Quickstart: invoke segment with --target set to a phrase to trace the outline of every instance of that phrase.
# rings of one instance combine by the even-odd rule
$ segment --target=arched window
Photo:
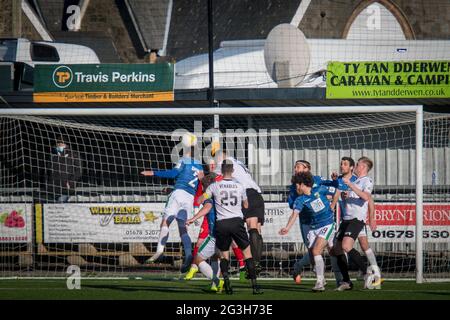
[[[382,39],[397,40],[414,39],[414,35],[412,29],[402,11],[389,0],[380,0],[376,1],[372,0],[366,0],[361,2],[359,6],[355,10],[349,20],[344,30],[343,38],[347,39],[370,40],[384,40]]]

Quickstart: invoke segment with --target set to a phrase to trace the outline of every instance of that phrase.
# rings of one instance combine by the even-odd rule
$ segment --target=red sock
[[[233,250],[235,256],[239,263],[239,267],[241,268],[245,266],[244,259],[244,257],[242,251],[239,247],[234,247]]]

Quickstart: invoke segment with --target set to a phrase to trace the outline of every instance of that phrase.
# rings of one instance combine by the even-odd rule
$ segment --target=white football
[[[197,143],[197,139],[196,135],[195,135],[191,133],[187,133],[182,136],[182,142],[185,147],[192,147],[196,145]]]

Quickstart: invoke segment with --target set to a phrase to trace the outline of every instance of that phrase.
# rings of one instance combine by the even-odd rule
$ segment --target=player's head
[[[231,177],[234,171],[233,165],[234,164],[230,161],[224,160],[226,161],[223,161],[221,168],[222,175],[225,177]]]
[[[216,161],[215,163],[214,159],[210,159],[208,163],[204,165],[204,171],[209,172],[214,172],[216,167]]]
[[[297,191],[299,194],[304,194],[304,193],[312,188],[314,184],[314,180],[312,174],[309,172],[303,172],[299,174],[295,176],[294,175],[293,181],[294,181],[296,185]]]
[[[67,147],[67,145],[64,138],[63,137],[59,137],[56,141],[56,144],[55,149],[57,153],[63,153],[64,151]]]
[[[340,166],[340,170],[341,174],[345,175],[352,172],[354,170],[355,166],[355,161],[350,157],[342,157],[341,159]]]
[[[303,172],[310,172],[311,168],[311,163],[305,160],[297,160],[295,163],[294,170],[294,174],[297,175]]]
[[[203,188],[204,189],[208,188],[212,183],[214,183],[217,176],[217,174],[213,172],[211,172],[205,176],[201,179],[201,181]]]
[[[368,172],[372,169],[373,165],[373,161],[367,157],[363,156],[364,157],[359,158],[355,168],[355,171],[356,175],[360,177],[363,176],[367,175]]]

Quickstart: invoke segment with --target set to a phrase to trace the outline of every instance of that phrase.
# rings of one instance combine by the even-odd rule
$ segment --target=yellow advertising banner
[[[370,61],[372,62],[329,62],[327,72],[327,80],[326,95],[327,99],[371,99],[394,98],[450,98],[450,61],[412,61],[378,62]]]

